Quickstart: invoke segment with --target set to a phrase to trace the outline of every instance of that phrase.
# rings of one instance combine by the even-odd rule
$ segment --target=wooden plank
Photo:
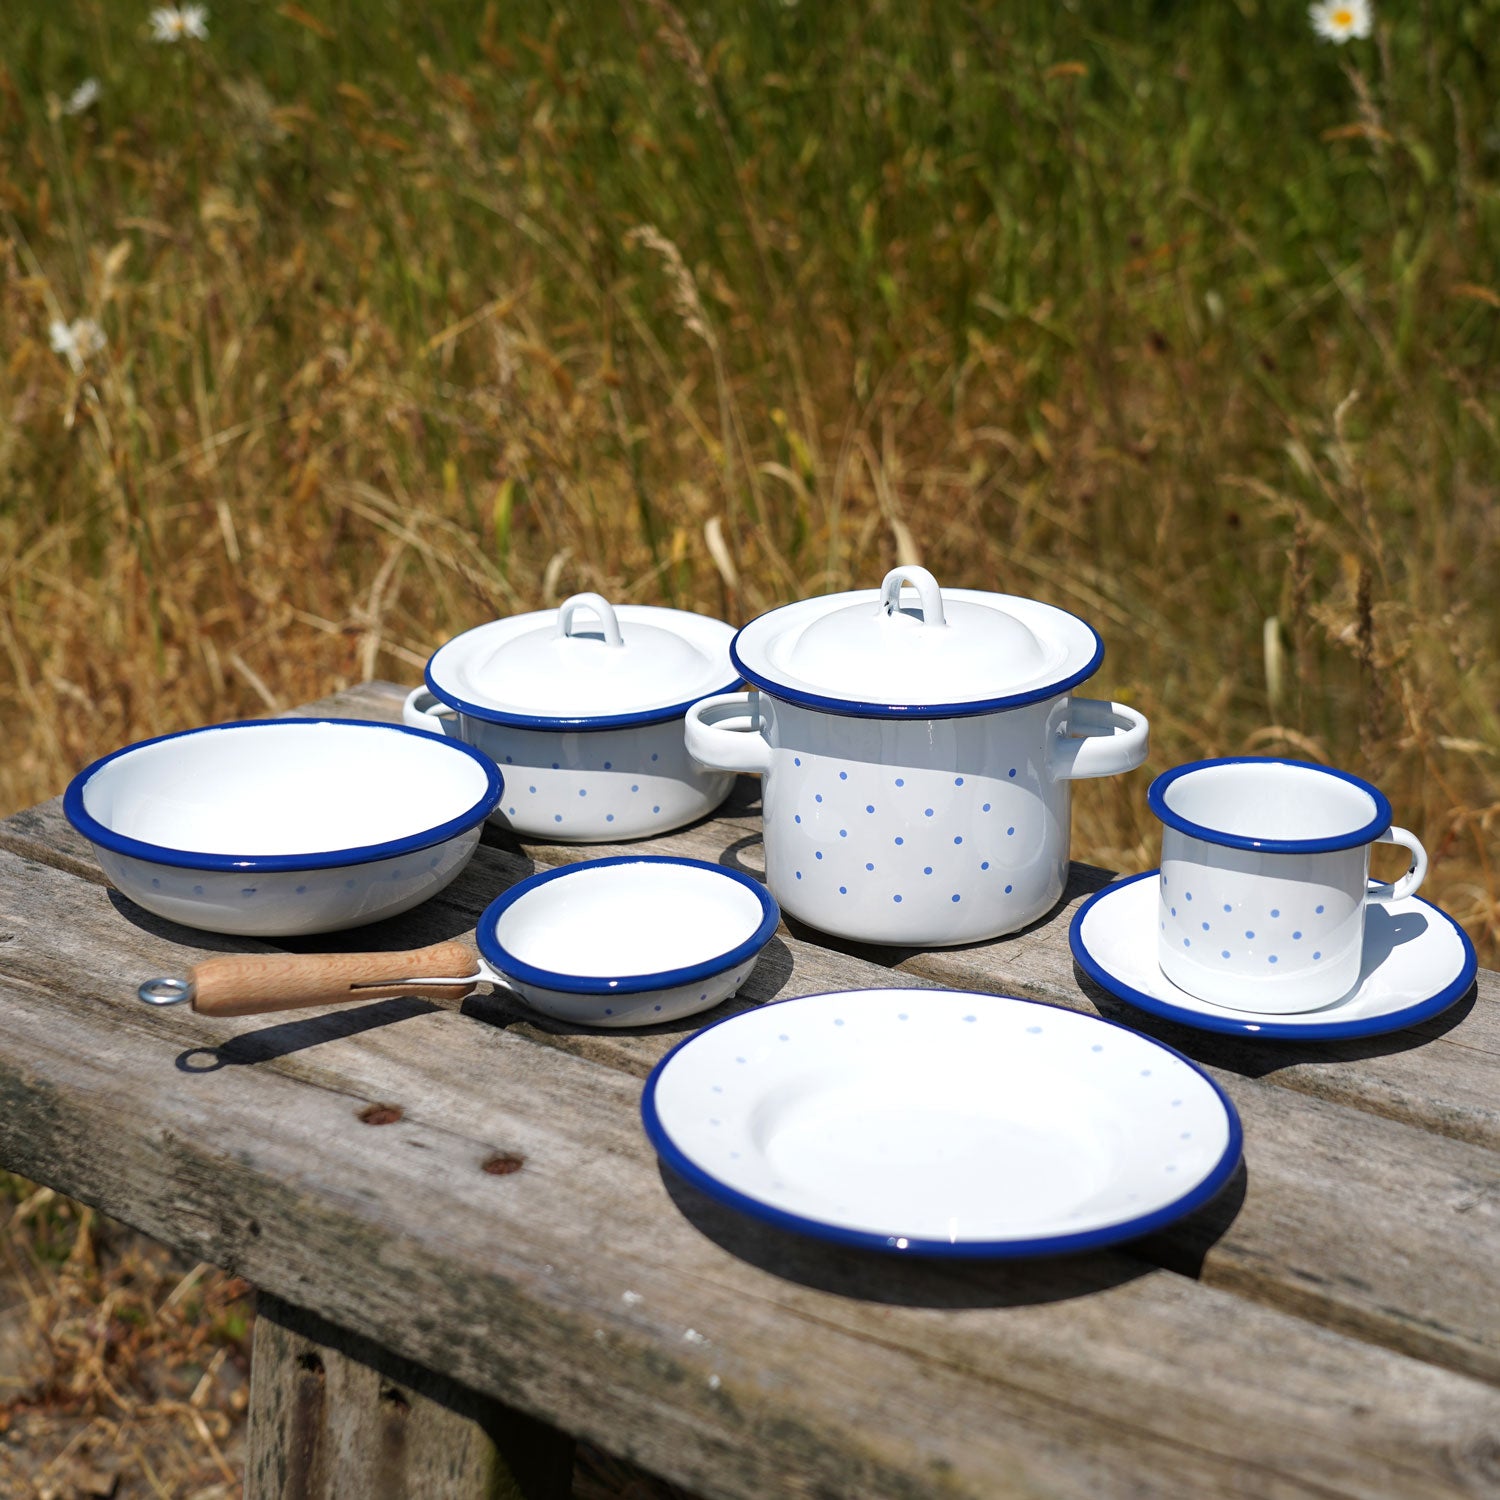
[[[274,1297],[259,1294],[254,1332],[245,1500],[336,1500],[353,1494],[369,1500],[567,1500],[572,1490],[574,1442],[549,1427],[520,1415]]]
[[[1026,1266],[928,1267],[838,1252],[741,1221],[660,1175],[637,1123],[637,1080],[456,1013],[401,1000],[264,1027],[139,1007],[121,980],[182,954],[169,938],[123,922],[105,891],[44,866],[21,872],[0,858],[10,929],[0,993],[9,1021],[0,1038],[0,1150],[9,1166],[34,1174],[420,1362],[709,1494],[1128,1493],[1148,1474],[1153,1493],[1481,1493],[1494,1482],[1492,1439],[1500,1392],[1115,1254]],[[393,1128],[361,1121],[370,1103],[402,1111]],[[491,1175],[482,1166],[498,1157],[523,1170]],[[22,892],[34,919],[14,921]]]
[[[1330,1449],[1298,1482],[1342,1493],[1480,1487],[1500,1396],[1474,1383],[1114,1255],[1027,1267],[921,1268],[839,1253],[757,1229],[660,1177],[636,1120],[637,1081],[456,1013],[399,1001],[264,1028],[137,1006],[120,977],[175,962],[177,943],[120,921],[105,891],[43,866],[20,872],[0,858],[0,884],[11,907],[24,872],[37,918],[5,945],[0,1144],[10,1165],[37,1175],[372,1338],[710,1494],[716,1467],[746,1435],[708,1401],[732,1382],[735,1417],[799,1428],[788,1452],[734,1463],[729,1493],[782,1493],[807,1463],[840,1494],[926,1486],[932,1444],[964,1451],[955,1493],[992,1493],[1009,1464],[1044,1493],[1114,1493],[1129,1468],[1163,1475],[1160,1493],[1266,1493],[1302,1472],[1266,1462],[1261,1434],[1292,1424],[1286,1455]],[[594,1330],[643,1389],[599,1404],[596,1365],[576,1349]],[[704,1432],[657,1447],[632,1431],[639,1405]],[[404,1111],[392,1135],[359,1122],[370,1103]],[[1458,1244],[1454,1298],[1483,1285]],[[496,1156],[526,1165],[488,1185],[480,1166]],[[1368,1301],[1414,1294],[1374,1277]],[[1340,1454],[1371,1439],[1364,1422],[1386,1434],[1372,1454]],[[1356,1128],[1395,1128],[1348,1111],[1328,1110]],[[1328,1146],[1335,1158],[1371,1145],[1359,1136]],[[614,1046],[664,1046],[664,1038],[617,1038]],[[1308,1265],[1323,1265],[1316,1235],[1305,1247]],[[966,1424],[993,1434],[975,1451]],[[1403,1260],[1400,1236],[1381,1259]]]

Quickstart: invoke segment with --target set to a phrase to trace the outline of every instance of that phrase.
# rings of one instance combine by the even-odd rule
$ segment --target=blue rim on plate
[[[1224,1151],[1212,1168],[1184,1194],[1146,1214],[1073,1233],[994,1240],[956,1241],[900,1236],[850,1228],[785,1210],[730,1187],[698,1164],[674,1143],[656,1108],[655,1095],[660,1078],[677,1054],[713,1029],[743,1020],[743,1013],[717,1021],[681,1041],[656,1064],[647,1079],[640,1104],[645,1132],[662,1161],[675,1173],[710,1198],[763,1223],[838,1245],[908,1256],[954,1259],[1006,1259],[1076,1253],[1100,1248],[1152,1232],[1194,1211],[1214,1198],[1232,1176],[1242,1156],[1243,1136],[1238,1113],[1226,1092],[1202,1067],[1171,1047],[1111,1020],[1068,1011],[1069,1015],[1146,1040],[1181,1063],[1207,1083],[1226,1114],[1227,1138]],[[1008,1001],[1050,1013],[1060,1008],[1018,997],[983,995],[975,998]],[[842,992],[833,991],[769,1002],[758,1011]],[[933,992],[893,987],[887,993],[926,996]]]
[[[624,713],[588,716],[556,716],[524,714],[486,706],[470,702],[451,690],[439,686],[433,675],[432,664],[440,653],[435,653],[423,671],[427,687],[438,700],[468,717],[515,728],[546,731],[591,732],[630,727],[642,727],[682,719],[692,705],[706,697],[733,691],[739,686],[739,678],[733,678],[722,687],[715,687],[682,702],[658,708]]]
[[[1281,757],[1224,757],[1191,762],[1175,767],[1157,777],[1148,788],[1147,797],[1151,810],[1163,824],[1187,835],[1218,846],[1261,852],[1294,854],[1329,852],[1356,847],[1376,841],[1392,824],[1392,811],[1390,803],[1376,787],[1352,774],[1311,762]],[[1241,764],[1256,765],[1280,765],[1311,771],[1351,784],[1374,799],[1375,815],[1365,824],[1349,832],[1318,838],[1296,839],[1253,838],[1208,827],[1182,816],[1167,805],[1166,792],[1175,782],[1190,773],[1211,768]]]
[[[1087,899],[1075,915],[1069,929],[1069,944],[1076,962],[1093,981],[1110,994],[1148,1013],[1195,1029],[1253,1039],[1317,1042],[1367,1037],[1401,1030],[1441,1014],[1468,992],[1477,975],[1477,953],[1465,930],[1447,913],[1419,897],[1408,897],[1447,923],[1458,938],[1465,958],[1457,977],[1433,994],[1401,1010],[1346,1020],[1309,1020],[1310,1015],[1326,1015],[1328,1011],[1300,1013],[1300,1020],[1222,1010],[1209,1013],[1175,1004],[1137,989],[1112,975],[1088,950],[1082,938],[1083,925],[1090,910],[1101,901],[1138,882],[1155,879],[1160,872],[1156,868],[1108,885]]]
[[[1081,684],[1097,672],[1104,658],[1104,643],[1092,626],[1074,613],[1049,604],[1046,608],[1072,619],[1088,631],[1095,641],[1093,653],[1084,665],[1073,672],[1035,688],[990,698],[938,704],[897,704],[870,702],[821,694],[788,685],[767,674],[747,667],[738,649],[741,637],[762,619],[778,610],[766,611],[738,631],[729,646],[730,659],[744,680],[779,700],[843,716],[866,718],[889,718],[913,720],[967,717],[1020,707],[1051,699]],[[871,603],[879,600],[879,589],[869,592]]]
[[[91,842],[114,853],[170,867],[216,871],[273,872],[327,869],[394,857],[437,845],[480,825],[498,803],[503,791],[503,777],[492,760],[474,747],[404,726],[357,719],[300,717],[262,720],[235,721],[164,735],[132,743],[92,762],[76,775],[65,790],[63,801],[65,815],[74,828]],[[444,823],[401,838],[370,845],[289,855],[230,855],[170,848],[122,835],[100,823],[85,807],[84,794],[90,780],[105,766],[118,759],[151,746],[199,735],[251,729],[271,729],[287,725],[332,725],[417,736],[469,756],[485,772],[485,793],[462,813]]]
[[[476,929],[477,944],[484,959],[504,977],[549,990],[580,995],[613,995],[639,993],[689,984],[723,973],[757,954],[767,943],[780,921],[780,908],[767,889],[752,877],[710,862],[671,856],[623,855],[579,862],[529,876],[494,899],[480,917]],[[750,891],[761,906],[762,918],[752,935],[725,952],[698,963],[653,973],[610,976],[582,976],[543,969],[515,957],[500,943],[497,933],[499,919],[509,907],[541,886],[585,872],[621,865],[682,866],[706,872],[718,878],[732,881]]]

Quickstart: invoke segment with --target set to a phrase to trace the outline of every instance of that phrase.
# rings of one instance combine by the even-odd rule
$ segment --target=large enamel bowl
[[[286,719],[228,724],[137,742],[95,762],[77,775],[65,791],[64,810],[71,824],[91,842],[104,872],[125,896],[159,916],[196,928],[254,936],[288,936],[331,931],[375,921],[410,909],[448,884],[467,863],[504,785],[495,764],[471,747],[398,726],[336,719]]]
[[[488,966],[534,1008],[557,1019],[594,1026],[625,1027],[665,1023],[709,1009],[738,991],[779,922],[778,904],[757,880],[714,864],[675,857],[625,856],[583,862],[535,875],[506,891],[487,908],[475,929],[479,949]]]

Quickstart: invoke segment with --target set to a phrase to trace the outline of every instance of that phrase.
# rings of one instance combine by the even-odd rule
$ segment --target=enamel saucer
[[[1440,1014],[1468,991],[1477,973],[1477,956],[1469,938],[1454,920],[1431,903],[1414,896],[1386,904],[1372,904],[1367,914],[1362,967],[1358,983],[1347,995],[1316,1010],[1283,1015],[1226,1008],[1184,992],[1162,974],[1157,957],[1157,869],[1113,883],[1095,894],[1077,911],[1068,936],[1074,958],[1087,975],[1111,994],[1144,1011],[1201,1030],[1270,1039],[1322,1041],[1369,1036],[1399,1030]]]

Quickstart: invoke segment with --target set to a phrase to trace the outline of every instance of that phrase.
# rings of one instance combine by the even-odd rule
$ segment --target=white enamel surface
[[[1217,1004],[1178,987],[1161,971],[1153,928],[1158,900],[1157,881],[1146,879],[1123,883],[1091,905],[1080,927],[1080,938],[1089,955],[1114,982],[1175,1007],[1188,1024],[1197,1015],[1304,1028],[1311,1039],[1321,1030],[1351,1022],[1397,1015],[1440,994],[1463,973],[1468,956],[1453,924],[1428,903],[1413,896],[1369,910],[1355,980],[1345,993],[1319,1008],[1292,1014]]]
[[[1362,787],[1310,767],[1273,761],[1243,761],[1198,768],[1173,780],[1162,795],[1168,807],[1183,818],[1220,834],[1260,840],[1304,840],[1336,838],[1357,833],[1376,817],[1376,802]]]
[[[656,973],[708,963],[752,938],[765,914],[754,893],[728,876],[686,865],[652,861],[575,869],[529,890],[501,913],[494,934],[508,953],[530,966],[584,978]]]
[[[84,808],[104,827],[129,838],[177,850],[238,856],[307,854],[367,846],[414,836],[457,818],[480,800],[486,788],[485,770],[470,757],[441,749],[416,736],[358,725],[267,721],[179,736],[147,745],[111,760],[88,781],[83,793]]]
[[[865,942],[927,946],[961,944],[1016,930],[1049,910],[1061,896],[1067,874],[1071,786],[1047,773],[1045,750],[1067,708],[1064,699],[990,715],[914,722],[834,716],[759,695],[770,760],[762,784],[767,881],[783,909],[822,930]]]
[[[942,589],[945,625],[927,622],[914,591],[903,591],[901,611],[888,612],[879,589],[844,593],[792,603],[753,620],[736,637],[736,651],[747,668],[790,690],[843,700],[884,705],[922,704],[940,706],[1022,694],[1063,680],[1086,667],[1099,648],[1094,631],[1075,617],[1038,601],[976,590]],[[897,569],[908,577],[925,572],[919,569]]]
[[[728,795],[734,784],[734,773],[705,770],[688,758],[681,721],[583,732],[517,728],[442,709],[431,693],[419,688],[408,697],[404,720],[408,725],[463,739],[498,763],[505,780],[505,792],[489,821],[523,836],[564,843],[611,842],[656,836],[711,813]]]
[[[563,623],[558,609],[512,616],[470,630],[441,647],[428,663],[431,681],[443,698],[501,712],[547,717],[586,718],[650,712],[722,690],[737,677],[727,653],[734,629],[724,622],[693,613],[650,606],[613,606],[623,644],[612,646],[594,610],[580,603]]]
[[[224,933],[267,937],[306,935],[343,929],[394,916],[419,904],[446,886],[466,865],[480,839],[478,826],[446,842],[389,859],[319,870],[245,873],[186,869],[135,859],[95,845],[95,853],[105,874],[124,894],[149,911],[183,925]]]
[[[814,996],[766,1006],[704,1031],[673,1055],[657,1078],[653,1101],[660,1123],[675,1146],[701,1171],[758,1204],[827,1226],[900,1240],[989,1243],[1083,1233],[1136,1219],[1178,1200],[1217,1166],[1231,1138],[1228,1117],[1214,1089],[1186,1063],[1147,1039],[1082,1015],[995,996],[954,992],[873,990]]]
[[[515,979],[504,980],[533,1008],[553,1018],[580,1024],[609,1028],[635,1027],[663,1024],[702,1012],[735,994],[749,976],[756,960],[753,956],[730,968],[690,983],[640,993],[603,996],[560,991]]]

